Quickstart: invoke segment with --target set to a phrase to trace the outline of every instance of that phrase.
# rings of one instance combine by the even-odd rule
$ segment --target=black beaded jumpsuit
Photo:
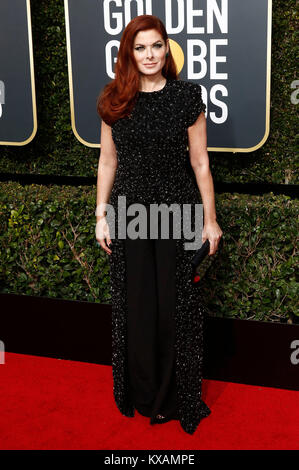
[[[193,434],[201,420],[212,412],[201,397],[203,354],[203,321],[206,310],[198,287],[192,284],[192,269],[190,261],[195,251],[184,249],[185,237],[182,227],[180,238],[165,240],[128,240],[120,234],[115,223],[115,236],[112,240],[110,262],[112,317],[112,355],[113,389],[116,405],[123,415],[133,418],[135,408],[142,414],[151,418],[149,423],[154,424],[156,414],[163,414],[167,419],[178,419],[185,432]],[[112,126],[112,135],[117,151],[118,165],[109,202],[115,210],[115,221],[131,220],[125,213],[129,205],[140,203],[149,208],[149,204],[177,205],[202,203],[190,161],[188,150],[188,127],[192,125],[206,106],[202,101],[201,88],[198,84],[181,80],[168,79],[162,89],[154,92],[139,92],[136,103],[130,115],[115,122]],[[191,212],[191,226],[194,230],[194,212]]]

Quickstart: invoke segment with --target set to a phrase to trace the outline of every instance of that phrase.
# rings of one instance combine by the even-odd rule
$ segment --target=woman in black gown
[[[135,407],[142,415],[150,417],[150,423],[165,422],[171,419],[178,419],[183,429],[192,435],[202,418],[212,413],[201,397],[203,354],[203,321],[205,310],[199,289],[193,287],[191,261],[194,251],[185,249],[186,236],[183,230],[183,205],[203,204],[204,214],[202,241],[210,239],[210,255],[216,252],[222,232],[216,220],[213,182],[208,159],[205,112],[206,106],[202,100],[200,85],[178,79],[175,63],[170,51],[167,33],[160,19],[152,15],[141,15],[133,19],[124,30],[119,49],[114,80],[105,86],[97,101],[97,109],[102,118],[101,137],[101,152],[98,169],[96,238],[103,249],[109,254],[112,308],[112,361],[115,403],[123,415],[133,418]],[[146,231],[137,237],[122,236],[119,225],[128,229],[136,217],[133,204],[143,205],[145,217],[135,230]],[[153,204],[180,207],[179,220],[171,210],[162,234],[162,220],[166,220],[164,215],[158,218],[149,217]],[[190,215],[191,230],[197,227],[193,208]],[[158,229],[157,235],[151,236],[152,226]],[[169,230],[169,237],[163,234],[166,226]],[[125,202],[122,210],[120,204],[121,196]],[[174,227],[180,236],[174,236]]]

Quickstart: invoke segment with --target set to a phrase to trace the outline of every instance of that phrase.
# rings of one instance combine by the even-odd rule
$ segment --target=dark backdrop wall
[[[92,176],[96,175],[99,153],[98,149],[88,148],[77,141],[71,129],[65,28],[64,7],[64,0],[31,0],[34,56],[38,115],[38,133],[33,142],[22,148],[7,147],[1,148],[0,171],[5,172]],[[293,0],[275,0],[273,3],[271,97],[270,126],[270,134],[264,146],[251,153],[238,153],[210,152],[210,160],[215,180],[230,182],[298,183],[298,175],[295,171],[298,155],[296,157],[296,105],[291,102],[291,94],[295,92],[291,87],[296,77],[295,8]]]
[[[0,186],[1,261],[0,270],[1,292],[25,294],[110,303],[108,257],[94,245],[94,240],[96,186],[86,178],[86,186],[50,185],[41,184],[23,185],[5,180],[4,174],[55,175],[96,177],[100,150],[82,145],[75,137],[71,128],[65,28],[63,0],[31,0],[34,58],[36,86],[38,129],[36,137],[24,147],[0,146],[0,171],[2,182]],[[226,246],[217,266],[205,276],[202,287],[211,315],[271,321],[297,321],[296,301],[298,285],[295,278],[298,237],[297,217],[298,201],[287,196],[270,194],[255,196],[236,193],[216,194],[217,214],[224,233]],[[298,156],[296,152],[296,103],[294,85],[296,79],[295,8],[293,0],[274,0],[273,5],[270,134],[263,147],[251,153],[239,153],[209,152],[212,173],[215,182],[242,183],[298,184]]]

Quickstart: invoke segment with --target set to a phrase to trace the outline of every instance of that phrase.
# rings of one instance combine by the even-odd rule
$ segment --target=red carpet
[[[202,420],[194,434],[190,435],[184,432],[178,421],[172,421],[162,424],[149,425],[149,419],[136,413],[134,418],[127,418],[118,411],[112,395],[112,367],[108,366],[11,353],[5,352],[5,364],[0,364],[1,390],[0,435],[0,450],[8,450],[101,449],[113,450],[132,449],[186,450],[207,449],[220,450],[233,449],[266,450],[270,449],[299,450],[299,392],[293,391],[246,385],[210,380],[203,380],[203,398],[212,411],[210,416]]]

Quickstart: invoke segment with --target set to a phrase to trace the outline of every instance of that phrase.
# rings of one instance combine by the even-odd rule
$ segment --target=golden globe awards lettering
[[[202,90],[202,97],[206,107],[208,150],[215,151],[250,152],[263,145],[269,133],[271,33],[272,0],[192,0],[141,0],[134,2],[127,0],[65,0],[65,9],[72,129],[76,137],[82,144],[92,147],[100,147],[100,121],[96,111],[95,100],[104,85],[114,79],[114,72],[119,46],[123,31],[131,19],[139,15],[148,14],[158,16],[165,25],[169,39],[171,52],[176,64],[180,79],[201,84]]]

